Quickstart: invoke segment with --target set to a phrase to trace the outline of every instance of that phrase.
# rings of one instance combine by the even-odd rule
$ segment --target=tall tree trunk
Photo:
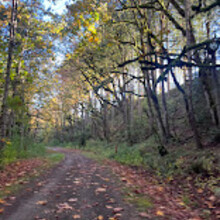
[[[107,103],[104,102],[102,105],[103,113],[102,112],[103,127],[103,133],[104,137],[107,142],[109,141],[109,133],[108,118],[108,114]]]
[[[170,131],[169,117],[167,105],[166,95],[165,88],[165,82],[163,79],[161,83],[162,83],[162,106],[164,114],[164,118],[166,131],[168,137],[170,137],[171,136]]]
[[[147,112],[147,116],[149,120],[149,124],[148,122],[150,129],[150,133],[153,133],[154,129],[154,123],[155,125],[154,120],[155,116],[154,115],[152,104],[150,96],[150,92],[148,86],[148,84],[146,78],[144,78],[144,85],[143,85],[144,87],[147,100],[147,105],[148,107]]]
[[[24,143],[25,130],[27,126],[27,124],[25,124],[25,113],[28,113],[24,111],[22,111],[21,114],[20,119],[21,117],[20,133],[21,137],[20,138],[20,143],[21,149],[22,147],[25,151],[27,150],[26,147],[27,147]],[[23,107],[24,105],[25,107],[25,81],[22,82],[21,80],[21,88],[20,99]]]
[[[215,98],[216,108],[218,120],[217,122],[218,122],[217,124],[220,128],[220,88],[219,77],[217,71],[217,70],[214,66],[212,69],[212,73],[213,89]],[[216,56],[215,52],[217,51],[213,51],[212,56],[212,64],[213,66],[216,65]]]
[[[200,72],[200,79],[202,83],[202,86],[204,94],[208,107],[212,121],[212,122],[214,125],[218,125],[219,124],[219,120],[217,111],[217,107],[215,103],[215,100],[212,94],[212,92],[210,86],[210,77],[207,76],[207,74],[210,70],[206,68],[202,68],[204,69],[200,69],[199,74]],[[213,82],[216,83],[217,83],[217,81]]]
[[[166,80],[162,79],[161,86],[161,92],[162,104],[162,108],[164,115],[163,113],[164,117],[164,121],[166,133],[169,138],[171,136],[170,131],[169,117],[168,112],[167,103],[166,96],[165,85],[165,81]],[[163,69],[161,69],[160,72],[161,76],[163,73]],[[163,60],[161,58],[160,61],[162,65]]]
[[[126,80],[127,79],[126,74],[123,74],[123,79],[122,86],[123,84],[122,93],[123,98],[122,102],[123,104],[122,108],[123,118],[125,126],[126,139],[130,145],[131,141],[131,136],[130,125],[129,104],[128,96],[126,94],[127,87]],[[125,72],[125,71],[126,70],[122,71]]]
[[[12,82],[12,86],[13,98],[16,98],[18,95],[18,86],[20,82],[21,84],[19,77],[20,77],[21,61],[20,59],[16,68],[16,75],[13,81]],[[16,120],[16,110],[12,109],[12,112],[11,110],[9,121],[10,119],[9,135],[10,138],[13,134],[13,132],[12,131],[15,126]],[[22,56],[24,51],[25,50],[22,50],[21,55]]]
[[[157,92],[152,88],[153,84],[152,86],[150,82],[150,78],[148,72],[149,71],[144,70],[143,71],[145,74],[147,84],[148,88],[148,91],[151,99],[153,103],[154,108],[157,115],[157,119],[156,117],[158,124],[161,135],[163,143],[165,143],[169,140],[167,140],[167,135],[165,127],[163,121],[160,107],[158,99],[155,92]]]
[[[197,128],[195,123],[195,119],[191,112],[190,111],[190,105],[188,97],[185,91],[178,82],[174,73],[172,69],[171,71],[171,75],[176,86],[178,90],[182,93],[185,105],[185,107],[189,123],[193,132],[196,145],[197,145],[197,148],[201,148],[203,147],[201,143]]]
[[[85,107],[83,103],[81,105],[81,145],[83,148],[86,144],[85,129]]]
[[[92,119],[92,137],[95,138],[96,138],[98,133],[97,130],[96,121],[96,117],[94,112],[96,112],[97,106],[97,100],[94,94],[92,92],[93,96],[92,97],[94,98],[93,107],[92,105],[93,110]]]
[[[194,134],[195,142],[197,146],[197,148],[202,148],[202,144],[200,138],[196,124],[196,121],[194,111],[192,98],[193,94],[192,95],[193,84],[192,86],[193,82],[192,68],[190,67],[188,68],[189,84],[189,92],[188,96],[189,102],[188,115],[191,126]],[[190,0],[185,0],[185,14],[186,32],[186,40],[187,46],[190,46],[194,41],[192,26],[190,18],[191,14],[191,4]],[[187,52],[187,56],[188,62],[191,62],[192,56],[191,51]]]
[[[167,48],[167,52],[169,55],[169,22],[167,21],[166,29],[167,35],[167,39],[166,44]],[[170,74],[168,74],[167,77],[167,94],[168,98],[170,94],[170,88],[171,90],[170,85]]]
[[[138,115],[141,119],[142,118],[142,114],[143,110],[142,105],[142,100],[141,96],[143,95],[142,89],[142,85],[139,81],[137,82],[138,86],[138,94],[139,96],[137,101],[138,103],[137,104],[138,108],[137,106],[138,110]],[[141,77],[141,74],[139,70],[138,73],[137,77]]]
[[[0,134],[0,138],[2,138],[6,137],[7,123],[7,112],[8,110],[7,101],[9,94],[10,78],[11,68],[13,56],[14,47],[15,43],[15,33],[17,25],[17,14],[18,0],[12,0],[11,14],[10,31],[9,43],[8,47],[8,51],[7,66],[5,76],[4,90],[3,97],[1,112],[1,116],[0,121],[1,121]],[[3,145],[5,144],[1,142],[1,147],[5,146]]]
[[[211,88],[211,86],[209,82],[210,78],[207,73],[208,71],[209,73],[209,69],[201,67],[199,71],[199,76],[201,80],[204,94],[206,101],[212,120],[213,124],[218,125],[220,121],[220,120],[219,116],[217,112],[217,108],[218,104],[216,102],[215,95],[213,95]],[[191,12],[191,1],[189,0],[185,0],[185,11],[186,31],[186,36],[189,43],[188,47],[191,44],[195,44],[196,42],[192,25],[190,20]],[[195,51],[194,60],[195,58],[196,63],[201,64],[202,62],[200,57],[198,51]],[[208,17],[206,24],[207,34],[207,38],[211,37],[210,36],[210,22]],[[204,5],[206,5],[206,0],[203,1]]]

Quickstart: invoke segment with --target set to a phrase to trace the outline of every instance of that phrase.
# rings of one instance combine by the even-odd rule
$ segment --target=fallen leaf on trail
[[[1,215],[4,211],[3,207],[1,210],[0,208],[0,213]]]
[[[212,203],[207,201],[206,203],[209,208],[209,209],[213,209],[214,207]]]
[[[73,215],[73,217],[72,215],[73,219],[80,219],[82,217],[79,215]]]
[[[87,205],[86,203],[85,208],[92,208],[92,205],[88,204]]]
[[[106,188],[97,188],[96,191],[97,193],[102,192],[106,192]]]
[[[201,194],[202,192],[203,194],[203,189],[200,188],[196,191]]]
[[[180,204],[181,206],[185,206],[185,203],[181,201],[182,202],[177,203]]]
[[[5,201],[1,199],[0,200],[0,204],[5,204]]]
[[[127,179],[123,177],[124,178],[121,178],[122,183],[123,182],[127,182]]]
[[[71,210],[74,208],[67,203],[62,203],[56,206],[59,208],[59,212],[62,212],[64,210]]]
[[[104,220],[104,217],[100,215],[97,217],[97,220]]]
[[[117,207],[119,208],[114,208],[113,211],[114,213],[118,213],[124,210],[123,208]]]
[[[114,218],[118,219],[123,215],[120,213],[116,213],[114,216]]]
[[[148,213],[144,212],[139,213],[139,216],[142,217],[150,218],[151,217]]]
[[[75,180],[73,182],[74,184],[79,185],[81,184],[80,178],[75,178]]]
[[[158,189],[159,192],[163,192],[164,190],[165,189],[161,186],[159,186]]]
[[[156,213],[157,216],[164,216],[164,213],[162,211],[158,210]]]
[[[76,198],[71,198],[67,201],[71,202],[75,202],[79,200]]]
[[[43,201],[39,201],[35,204],[40,205],[46,205],[47,203],[47,201],[45,200]]]
[[[81,184],[81,182],[79,181],[74,181],[73,183],[77,185]]]
[[[215,196],[211,196],[208,198],[209,200],[214,202],[216,199],[216,197]]]
[[[37,186],[41,187],[39,186],[43,186],[44,182],[39,182],[38,181]]]
[[[113,198],[109,198],[111,199],[107,202],[113,204],[115,203],[115,200]]]
[[[108,205],[104,206],[108,209],[113,209],[113,207]]]

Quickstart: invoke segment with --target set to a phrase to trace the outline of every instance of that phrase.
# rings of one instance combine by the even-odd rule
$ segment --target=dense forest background
[[[219,175],[220,114],[219,11],[220,0],[98,0],[89,0],[73,1],[68,4],[65,13],[59,15],[46,8],[42,0],[14,0],[0,2],[0,111],[0,161],[2,166],[19,158],[34,156],[43,154],[47,145],[81,148],[92,151],[104,157],[113,158],[126,164],[147,166],[162,176],[169,177],[177,173],[196,173],[208,178]],[[219,179],[214,179],[209,185],[214,186]]]

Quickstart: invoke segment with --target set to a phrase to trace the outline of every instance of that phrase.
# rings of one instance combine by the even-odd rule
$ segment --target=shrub
[[[215,168],[214,164],[213,163],[214,159],[215,158],[211,157],[208,158],[204,156],[200,158],[199,158],[193,162],[192,163],[190,167],[189,166],[189,171],[199,174],[208,175],[212,174],[211,173]]]
[[[2,152],[0,164],[4,166],[5,165],[10,163],[13,162],[18,159],[35,157],[42,156],[45,154],[45,149],[46,151],[44,144],[40,143],[37,143],[32,140],[34,139],[30,137],[26,137],[22,139],[21,138],[21,137],[17,135],[12,138],[11,141],[7,141],[5,142],[5,146]]]
[[[16,160],[18,155],[17,156],[17,152],[15,148],[14,150],[12,143],[11,142],[7,142],[5,148],[3,149],[2,158],[2,164],[3,166],[15,161]]]

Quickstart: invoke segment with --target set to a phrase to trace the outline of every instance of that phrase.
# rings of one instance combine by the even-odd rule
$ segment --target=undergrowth
[[[31,158],[44,156],[46,151],[45,144],[41,143],[35,143],[31,137],[25,137],[22,141],[21,138],[19,136],[15,136],[10,140],[5,140],[5,145],[0,155],[0,166],[4,166],[13,162],[19,159],[22,159]]]
[[[219,162],[217,156],[219,152],[214,153],[208,149],[199,150],[194,147],[193,143],[189,142],[183,146],[179,145],[168,146],[167,148],[169,152],[166,156],[161,157],[158,152],[157,145],[155,142],[153,136],[143,143],[136,144],[132,146],[129,146],[125,143],[116,144],[93,140],[89,140],[86,145],[86,146],[82,148],[73,143],[68,143],[66,146],[69,148],[76,148],[81,149],[85,152],[86,156],[92,157],[94,159],[102,160],[106,158],[115,160],[123,164],[134,166],[139,166],[144,167],[148,170],[150,170],[154,173],[160,178],[164,179],[171,181],[177,177],[175,176],[182,176],[195,175],[199,186],[203,183],[213,189],[215,189],[218,178],[217,178],[219,171]],[[115,152],[117,147],[117,153]]]

